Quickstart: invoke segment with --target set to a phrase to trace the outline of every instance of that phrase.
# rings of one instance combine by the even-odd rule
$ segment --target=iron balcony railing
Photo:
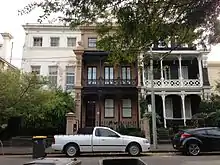
[[[91,86],[98,87],[118,87],[116,86],[126,87],[137,86],[137,79],[123,79],[119,78],[115,79],[106,79],[100,78],[98,79],[84,79],[84,84],[82,85],[89,87],[93,87]]]

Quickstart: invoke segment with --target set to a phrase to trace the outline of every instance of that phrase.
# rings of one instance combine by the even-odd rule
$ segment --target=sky
[[[18,16],[18,10],[22,8],[33,0],[0,0],[0,32],[8,32],[12,34],[14,38],[14,46],[13,51],[12,62],[15,66],[20,67],[22,55],[22,51],[24,43],[24,36],[25,34],[22,25],[26,23],[36,23],[40,12],[39,10],[36,10],[27,15],[23,16]],[[217,44],[219,45],[213,47],[211,52],[209,55],[208,60],[213,61],[220,61],[220,44]]]

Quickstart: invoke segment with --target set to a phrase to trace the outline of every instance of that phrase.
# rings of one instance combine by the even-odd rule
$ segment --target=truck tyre
[[[79,150],[78,146],[73,144],[70,144],[66,146],[65,151],[66,156],[71,157],[73,157],[79,155]]]
[[[134,143],[132,145],[131,143],[128,147],[128,151],[129,155],[133,156],[137,156],[140,155],[141,149],[139,145]]]

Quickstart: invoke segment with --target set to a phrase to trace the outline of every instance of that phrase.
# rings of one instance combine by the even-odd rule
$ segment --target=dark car
[[[216,127],[208,127],[204,128],[200,128],[192,129],[181,130],[172,138],[172,142],[173,148],[181,152],[186,155],[191,155],[196,156],[200,154],[200,152],[207,152],[216,151],[220,151],[220,128]]]

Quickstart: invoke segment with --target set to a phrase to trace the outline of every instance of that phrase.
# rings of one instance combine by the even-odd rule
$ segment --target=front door
[[[96,108],[96,102],[94,101],[87,101],[86,106],[86,127],[94,127],[95,125]]]

